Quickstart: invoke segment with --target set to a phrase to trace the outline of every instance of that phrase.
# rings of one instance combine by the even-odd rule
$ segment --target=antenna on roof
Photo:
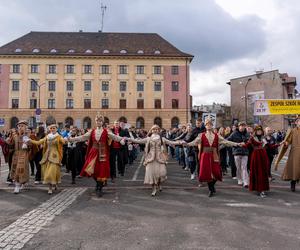
[[[101,1],[101,28],[100,32],[102,32],[104,27],[104,15],[107,8],[105,4],[104,6]]]

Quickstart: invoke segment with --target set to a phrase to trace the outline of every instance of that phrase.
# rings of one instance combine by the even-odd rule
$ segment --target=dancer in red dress
[[[269,159],[265,147],[268,141],[264,137],[264,132],[262,126],[258,125],[254,129],[253,135],[245,145],[245,147],[252,146],[253,150],[250,160],[250,178],[249,191],[257,191],[262,198],[266,197],[265,191],[269,191]],[[269,147],[277,147],[281,144],[275,144],[273,145],[269,145]]]
[[[96,192],[99,197],[103,196],[102,189],[107,180],[110,176],[109,151],[109,140],[115,140],[124,143],[123,138],[115,135],[103,127],[104,123],[104,117],[97,114],[95,120],[97,127],[94,129],[81,136],[75,137],[70,137],[67,139],[71,142],[78,141],[88,141],[88,146],[86,154],[86,160],[80,175],[83,176],[93,177],[96,182]]]
[[[226,140],[221,136],[213,132],[213,121],[209,117],[205,121],[206,132],[199,134],[197,138],[193,141],[189,143],[183,143],[183,145],[194,146],[198,144],[200,148],[199,152],[199,163],[200,167],[199,176],[199,182],[207,182],[209,190],[208,196],[211,197],[216,193],[215,184],[217,180],[222,181],[222,172],[219,160],[218,150],[219,144],[222,144],[229,147],[236,146],[242,146],[242,144],[233,142]]]

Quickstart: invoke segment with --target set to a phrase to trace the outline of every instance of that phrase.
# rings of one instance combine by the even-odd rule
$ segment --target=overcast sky
[[[156,32],[181,50],[195,56],[191,66],[191,92],[195,104],[208,104],[215,102],[230,104],[230,89],[226,83],[232,78],[252,74],[257,70],[265,70],[278,69],[281,73],[285,72],[300,79],[300,71],[299,62],[300,48],[298,38],[300,38],[300,0],[293,0],[185,0],[101,0],[107,8],[104,20],[104,32]],[[0,46],[5,44],[31,31],[98,31],[101,27],[101,17],[100,0],[0,0]]]

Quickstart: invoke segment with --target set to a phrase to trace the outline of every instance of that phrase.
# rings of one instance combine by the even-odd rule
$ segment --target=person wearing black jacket
[[[268,128],[265,128],[265,134],[266,134],[265,138],[267,143],[265,146],[267,154],[269,161],[269,167],[268,172],[270,180],[274,180],[274,178],[272,178],[271,169],[272,163],[275,155],[278,154],[278,148],[273,145],[276,145],[277,143],[275,138],[272,134],[273,132],[271,128],[270,127],[266,127]]]
[[[188,143],[194,141],[200,133],[202,133],[206,131],[204,123],[203,123],[201,118],[198,118],[196,121],[196,126],[193,130],[191,135],[190,136],[186,141]],[[195,157],[194,157],[196,162],[197,172],[199,176],[199,149],[197,145],[195,148],[194,146],[194,151]]]
[[[248,157],[249,153],[248,149],[244,147],[234,147],[232,150],[232,154],[234,155],[235,163],[237,169],[237,173],[238,185],[242,185],[246,188],[248,188],[249,182],[249,176],[247,168]],[[249,135],[246,130],[246,123],[244,122],[239,122],[238,127],[227,139],[227,140],[239,143],[245,142],[246,143],[249,139]]]

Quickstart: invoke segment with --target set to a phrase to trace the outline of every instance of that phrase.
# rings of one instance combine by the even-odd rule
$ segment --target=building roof
[[[0,47],[0,55],[60,55],[109,56],[144,56],[167,57],[187,57],[192,60],[192,55],[182,52],[159,35],[155,33],[114,33],[92,32],[83,32],[31,32],[7,44]]]

